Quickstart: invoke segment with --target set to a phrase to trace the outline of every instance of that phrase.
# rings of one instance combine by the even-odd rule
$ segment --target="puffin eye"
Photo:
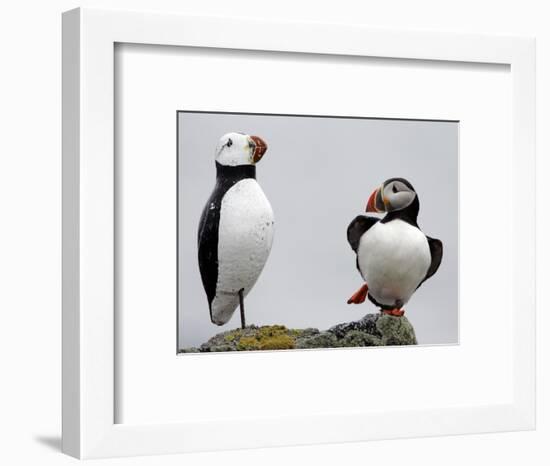
[[[227,143],[226,144],[227,147],[231,147],[233,143],[231,139],[228,139]]]
[[[393,184],[392,187],[392,191],[393,193],[397,193],[398,191],[398,190],[395,184]]]

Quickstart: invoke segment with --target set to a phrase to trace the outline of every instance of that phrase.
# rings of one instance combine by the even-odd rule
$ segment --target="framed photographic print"
[[[379,30],[338,25],[197,17],[134,12],[76,9],[63,15],[63,451],[81,458],[170,453],[528,429],[534,428],[535,205],[534,174],[534,40],[527,38]]]
[[[178,343],[180,353],[255,350],[297,349],[425,344],[458,344],[458,122],[293,115],[265,115],[182,111],[178,113]],[[224,134],[228,128],[244,129],[263,135],[262,147],[267,147],[261,162],[247,162],[255,136],[237,133]],[[239,191],[254,177],[257,194]],[[401,313],[414,294],[414,305],[408,313],[414,324]],[[245,160],[234,166],[229,156],[242,155]],[[419,286],[427,279],[428,271],[435,288]],[[436,232],[443,240],[427,237],[423,230]],[[231,225],[231,216],[240,216],[236,226]],[[242,306],[238,294],[244,286]],[[352,287],[362,288],[357,295]]]

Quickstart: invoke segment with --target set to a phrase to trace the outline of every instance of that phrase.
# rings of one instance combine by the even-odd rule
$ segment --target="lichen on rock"
[[[357,330],[352,330],[343,337],[341,341],[343,347],[351,347],[374,346],[383,346],[382,341],[380,338],[374,335],[371,335],[365,332]]]
[[[338,344],[338,340],[335,335],[329,332],[321,332],[317,331],[317,332],[311,334],[297,339],[297,348],[303,349],[320,348],[331,348],[341,346]]]
[[[388,315],[381,315],[376,322],[376,326],[381,335],[382,345],[385,346],[391,346],[407,344],[417,344],[414,328],[406,318],[402,317],[396,317]]]
[[[198,348],[184,348],[181,353],[206,352],[247,351],[297,349],[359,347],[409,345],[416,345],[417,342],[413,326],[406,317],[399,317],[378,313],[365,315],[361,320],[338,324],[324,331],[313,328],[297,329],[289,329],[282,325],[256,326],[252,325],[242,329],[235,329],[220,333],[211,338]]]

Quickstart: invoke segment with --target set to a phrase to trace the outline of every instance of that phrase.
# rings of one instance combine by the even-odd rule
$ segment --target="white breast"
[[[376,222],[361,238],[358,250],[358,261],[360,270],[369,288],[369,294],[380,304],[400,307],[408,301],[418,286],[425,277],[431,262],[431,256],[426,236],[418,229],[400,220],[394,220],[387,223]]]
[[[245,179],[240,181],[227,191],[221,202],[218,247],[218,277],[216,289],[216,295],[212,303],[212,316],[215,322],[221,324],[226,323],[231,317],[239,302],[238,291],[244,288],[244,296],[251,290],[258,278],[268,258],[272,244],[274,228],[274,218],[273,211],[269,202],[256,180],[252,179]]]

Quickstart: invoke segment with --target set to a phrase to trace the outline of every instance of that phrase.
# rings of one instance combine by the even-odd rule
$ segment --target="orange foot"
[[[348,299],[347,304],[359,304],[364,302],[367,296],[368,292],[368,287],[366,283],[361,286],[361,288],[357,291]]]
[[[400,317],[404,315],[405,311],[404,309],[400,309],[396,308],[397,309],[386,310],[388,309],[383,309],[382,312],[384,314],[393,316]]]

